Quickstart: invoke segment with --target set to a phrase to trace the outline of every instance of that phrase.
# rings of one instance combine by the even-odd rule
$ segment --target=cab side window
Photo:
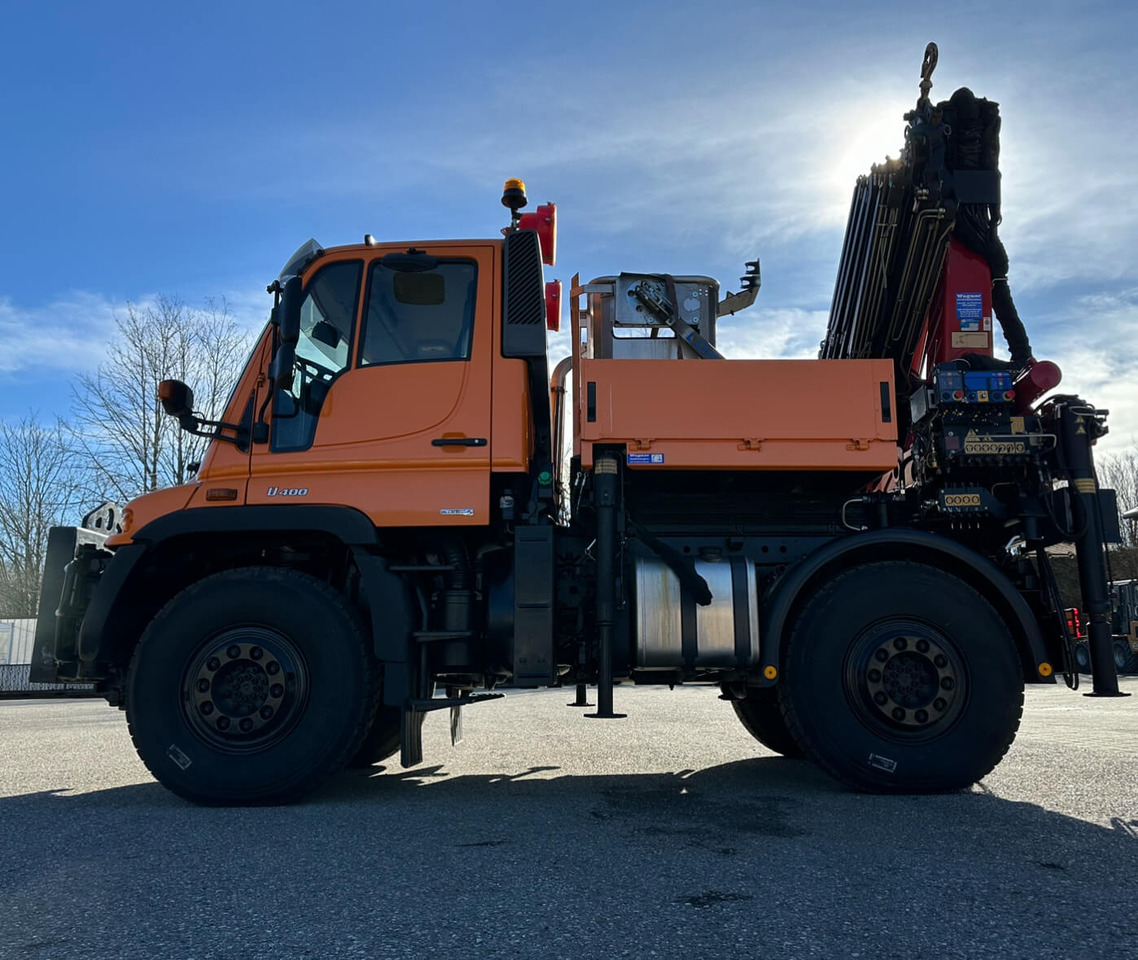
[[[412,272],[395,270],[376,260],[369,269],[367,300],[359,362],[360,366],[401,363],[464,360],[470,359],[476,292],[477,266],[472,260],[438,260],[434,268]]]
[[[290,391],[278,390],[275,397],[271,449],[276,452],[303,450],[311,446],[321,408],[332,382],[348,367],[362,272],[362,261],[331,263],[321,269],[308,284],[301,310],[301,329],[297,344],[294,382]]]

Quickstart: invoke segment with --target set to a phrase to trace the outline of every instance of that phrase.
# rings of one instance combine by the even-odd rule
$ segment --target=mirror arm
[[[192,413],[188,413],[178,418],[181,429],[192,434],[231,443],[241,448],[248,443],[248,430],[243,426],[222,421],[207,420]],[[223,435],[222,430],[232,430],[238,435],[234,437]]]

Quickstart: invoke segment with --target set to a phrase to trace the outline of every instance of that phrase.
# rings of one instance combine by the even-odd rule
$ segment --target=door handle
[[[432,446],[441,447],[453,446],[482,447],[487,446],[488,442],[486,438],[469,437],[442,437],[431,440]]]

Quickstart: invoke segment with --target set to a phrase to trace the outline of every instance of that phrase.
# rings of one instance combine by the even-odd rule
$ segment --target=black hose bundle
[[[997,231],[1001,219],[998,181],[993,179],[978,191],[971,190],[967,178],[971,171],[986,171],[998,176],[1000,118],[998,103],[977,97],[967,88],[959,88],[950,99],[935,105],[941,120],[949,129],[945,152],[945,165],[953,180],[958,207],[954,233],[969,249],[986,259],[993,277],[992,299],[994,312],[1006,339],[1014,369],[1022,369],[1033,356],[1028,337],[1013,300],[1007,280],[1009,258]]]

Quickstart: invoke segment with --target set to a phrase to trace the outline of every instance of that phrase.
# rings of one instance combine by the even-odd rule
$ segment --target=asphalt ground
[[[882,797],[847,793],[806,762],[782,760],[755,744],[710,687],[617,689],[621,721],[590,721],[566,706],[569,691],[522,693],[466,710],[466,741],[452,749],[444,713],[426,721],[424,765],[346,772],[305,803],[279,808],[205,809],[181,801],[152,780],[132,750],[122,714],[99,701],[0,701],[0,958],[206,958],[475,957],[598,958],[810,957],[921,960],[952,958],[1121,958],[1138,956],[1138,699],[1086,699],[1061,687],[1030,687],[1020,737],[1000,767],[971,791],[939,796]],[[1122,678],[1122,689],[1138,694],[1138,678]]]

